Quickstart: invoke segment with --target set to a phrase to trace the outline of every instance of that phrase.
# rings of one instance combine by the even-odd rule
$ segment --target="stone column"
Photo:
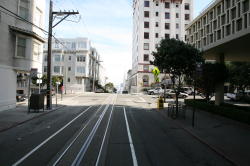
[[[224,101],[224,82],[221,82],[217,83],[217,84],[215,88],[215,105],[219,105],[223,103]],[[219,63],[224,64],[224,54],[220,54],[216,56],[216,62]]]

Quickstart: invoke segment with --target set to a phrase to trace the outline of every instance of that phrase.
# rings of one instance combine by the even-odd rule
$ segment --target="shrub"
[[[237,106],[226,104],[220,105],[222,106],[217,106],[210,102],[211,103],[207,103],[203,100],[195,100],[197,101],[191,100],[185,100],[185,104],[192,107],[195,107],[202,110],[212,113],[220,115],[231,119],[239,121],[245,123],[250,124],[250,113],[249,108],[245,108],[243,109],[238,106]]]

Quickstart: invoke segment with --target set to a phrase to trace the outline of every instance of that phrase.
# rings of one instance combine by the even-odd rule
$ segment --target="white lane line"
[[[95,166],[98,166],[99,164],[100,159],[102,151],[106,137],[109,126],[113,111],[115,103],[117,102],[115,101],[113,104],[110,115],[108,121],[108,122],[104,135],[101,146],[98,156],[98,158],[97,158]],[[117,96],[116,94],[116,99],[115,100],[117,100]]]
[[[73,140],[67,147],[63,152],[54,163],[53,166],[55,166],[59,163],[62,158],[73,144],[74,144],[77,139],[82,133],[89,124],[101,109],[103,105],[103,104],[108,98],[102,103],[102,106],[100,107],[99,108],[93,116],[88,121],[84,126]]]
[[[144,98],[140,97],[138,98],[140,98],[142,102],[146,102],[146,100]]]
[[[133,161],[133,166],[138,166],[137,160],[134,147],[131,135],[129,126],[127,118],[126,113],[125,107],[123,107],[124,113],[126,124],[127,131],[129,140],[130,147]]]
[[[86,152],[87,151],[89,146],[92,141],[97,130],[102,120],[108,109],[110,105],[111,104],[107,104],[103,112],[100,116],[98,120],[93,128],[91,132],[87,138],[85,142],[81,148],[78,154],[75,159],[71,165],[72,166],[80,166],[82,160]],[[114,99],[115,98],[111,99],[114,100]],[[114,101],[110,102],[113,103],[113,102]]]

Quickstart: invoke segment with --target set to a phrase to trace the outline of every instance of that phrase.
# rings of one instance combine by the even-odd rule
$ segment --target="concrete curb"
[[[45,112],[37,116],[35,116],[31,118],[18,123],[12,125],[8,127],[1,130],[0,129],[0,133],[1,133],[8,130],[23,124],[32,120],[36,119],[40,117],[48,114],[55,111],[60,109],[64,107],[66,107],[66,105],[62,105],[62,106],[55,108],[50,111]]]
[[[218,148],[217,148],[213,145],[212,145],[200,137],[190,130],[185,127],[180,123],[176,121],[173,121],[176,125],[177,126],[184,130],[187,133],[193,137],[200,142],[208,147],[213,151],[228,161],[232,164],[236,166],[240,166],[240,164],[232,159]],[[163,115],[163,117],[165,117],[167,119],[174,120],[168,117],[162,112],[158,110],[156,111]]]

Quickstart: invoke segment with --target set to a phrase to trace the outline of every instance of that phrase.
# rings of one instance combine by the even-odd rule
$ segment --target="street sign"
[[[41,84],[42,83],[42,79],[37,79],[37,84]]]

